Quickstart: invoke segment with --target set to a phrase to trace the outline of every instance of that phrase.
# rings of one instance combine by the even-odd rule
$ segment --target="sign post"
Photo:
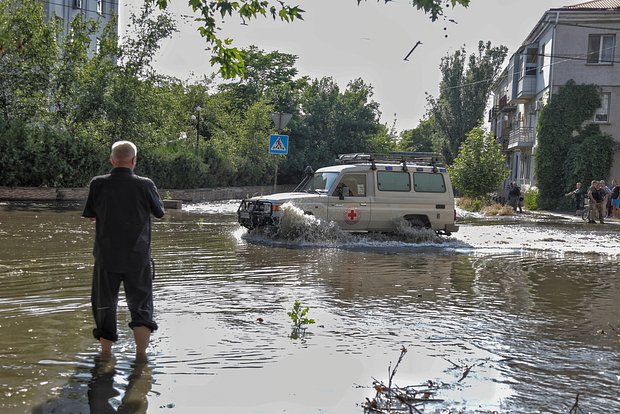
[[[288,143],[289,137],[286,135],[281,135],[283,129],[292,117],[292,114],[280,112],[270,114],[271,117],[278,131],[278,135],[274,134],[270,135],[269,148],[269,153],[276,155],[274,182],[274,193],[277,193],[277,187],[278,165],[279,155],[284,155],[288,154]]]

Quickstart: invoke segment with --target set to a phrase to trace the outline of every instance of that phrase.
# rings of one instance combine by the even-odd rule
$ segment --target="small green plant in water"
[[[302,307],[300,300],[296,300],[291,311],[286,313],[291,319],[293,323],[293,330],[290,336],[293,339],[298,339],[304,333],[305,329],[305,325],[314,324],[316,320],[306,317],[309,311],[309,307]]]
[[[197,221],[198,228],[201,229],[204,227],[205,223],[206,223],[204,218],[200,217]]]

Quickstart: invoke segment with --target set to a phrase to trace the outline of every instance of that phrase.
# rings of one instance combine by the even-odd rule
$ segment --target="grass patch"
[[[486,215],[503,216],[510,216],[514,214],[512,207],[508,205],[503,205],[498,203],[494,203],[487,206],[482,209],[482,213]]]
[[[461,209],[472,212],[478,212],[486,215],[501,216],[509,216],[514,214],[511,206],[507,205],[503,205],[495,202],[490,199],[473,198],[467,197],[463,197],[458,199],[457,200],[457,204]]]

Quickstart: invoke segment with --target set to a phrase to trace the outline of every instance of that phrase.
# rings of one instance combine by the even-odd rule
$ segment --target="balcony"
[[[510,112],[515,110],[516,106],[509,104],[508,97],[509,96],[503,95],[499,100],[499,104],[497,107],[499,112]]]
[[[517,85],[516,96],[515,101],[518,103],[523,103],[527,102],[532,99],[536,96],[536,75],[525,75],[518,80]]]
[[[535,127],[520,127],[522,128],[517,128],[510,131],[508,143],[508,149],[512,149],[516,148],[523,149],[531,149],[535,142]]]

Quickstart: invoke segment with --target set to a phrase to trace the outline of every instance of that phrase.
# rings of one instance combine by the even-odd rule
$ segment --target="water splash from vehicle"
[[[442,244],[444,240],[431,229],[411,227],[410,223],[404,219],[394,222],[394,232],[390,234],[382,233],[350,233],[343,230],[334,222],[323,220],[311,215],[304,214],[304,211],[290,203],[286,203],[282,206],[283,216],[278,227],[267,227],[253,230],[249,233],[258,236],[267,237],[271,240],[297,244],[326,245],[345,245],[387,243],[396,242],[410,244]]]
[[[282,205],[283,215],[279,226],[273,235],[276,238],[293,242],[313,243],[330,242],[342,243],[350,240],[351,235],[340,229],[336,223],[322,220],[314,216],[305,214],[302,210],[290,203],[286,203]]]
[[[400,241],[411,243],[443,243],[444,239],[433,230],[429,228],[412,227],[409,221],[401,219],[394,222],[394,233],[392,237],[396,237]]]

